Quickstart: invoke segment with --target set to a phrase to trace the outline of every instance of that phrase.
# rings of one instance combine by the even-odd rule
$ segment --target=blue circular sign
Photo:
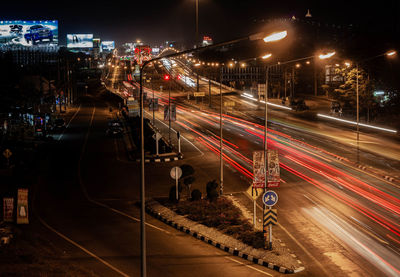
[[[263,203],[268,206],[270,207],[275,205],[278,201],[278,197],[277,193],[271,190],[267,191],[263,194]]]

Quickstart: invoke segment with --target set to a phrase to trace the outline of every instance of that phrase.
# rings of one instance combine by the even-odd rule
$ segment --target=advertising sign
[[[93,41],[93,48],[100,48],[100,44],[101,40],[98,38],[94,38]]]
[[[0,21],[0,45],[21,45],[25,46],[40,45],[58,45],[58,20],[33,21],[17,20],[12,21]]]
[[[149,111],[157,111],[159,110],[158,99],[159,98],[150,98],[149,101]]]
[[[253,187],[256,188],[264,188],[265,184],[265,166],[264,151],[254,151],[253,154]]]
[[[101,44],[102,51],[111,51],[115,49],[115,42],[113,41],[102,41]]]
[[[17,224],[27,224],[29,223],[28,216],[28,189],[20,188],[18,190],[17,209]]]
[[[170,106],[171,110],[171,121],[176,121],[176,105],[172,103],[171,104]]]
[[[275,148],[274,150],[268,150],[268,187],[279,187],[280,181],[280,174],[279,157],[278,152]]]
[[[258,89],[257,87],[258,94],[259,99],[261,96],[265,97],[266,85],[267,84],[258,84]]]
[[[164,106],[164,120],[167,121],[167,120],[176,121],[176,107],[174,103],[170,104],[170,112],[169,110],[169,106],[167,105]]]
[[[67,34],[67,47],[70,48],[93,48],[93,34]]]
[[[135,116],[139,116],[140,107],[139,106],[139,102],[136,100],[132,100],[128,99],[127,104],[128,111],[129,113],[129,117]]]
[[[12,222],[13,220],[14,199],[15,198],[3,198],[3,221],[6,222]]]

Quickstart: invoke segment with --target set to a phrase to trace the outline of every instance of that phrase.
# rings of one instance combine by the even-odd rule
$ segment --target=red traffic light
[[[170,75],[166,74],[164,76],[164,80],[167,81],[171,80],[170,79]]]

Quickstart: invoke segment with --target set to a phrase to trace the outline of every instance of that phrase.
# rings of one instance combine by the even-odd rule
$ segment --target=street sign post
[[[254,229],[256,226],[256,200],[261,196],[264,189],[262,188],[254,188],[254,187],[252,184],[251,187],[250,185],[246,191],[246,192],[251,198],[252,196],[253,202],[253,221]]]
[[[156,132],[153,136],[153,137],[156,141],[156,156],[159,156],[159,141],[162,137],[162,135],[158,132]]]
[[[266,248],[271,250],[272,248],[272,224],[267,224],[266,220],[265,219],[270,215],[271,211],[271,207],[275,205],[278,201],[278,197],[277,193],[271,190],[267,190],[263,195],[263,198],[262,198],[264,205],[263,227],[264,236],[266,237],[267,232],[266,229],[268,225],[269,233],[269,242],[267,247],[266,245]],[[269,210],[265,209],[265,206],[269,206]]]
[[[11,157],[12,153],[9,149],[5,149],[3,152],[3,156],[7,159],[7,168],[9,165],[9,158]]]
[[[179,179],[182,175],[182,171],[180,167],[176,166],[172,168],[170,172],[170,175],[172,179],[175,179],[176,183],[176,200],[178,201],[179,196],[178,193],[178,181]]]
[[[266,206],[271,207],[275,205],[278,201],[278,197],[277,193],[271,190],[267,190],[263,195],[263,202]]]
[[[177,131],[178,146],[178,152],[180,155],[181,151],[181,144],[180,137],[180,133],[181,132]]]

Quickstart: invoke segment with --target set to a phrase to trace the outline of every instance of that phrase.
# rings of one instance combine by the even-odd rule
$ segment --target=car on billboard
[[[36,21],[14,20],[11,21],[0,21],[0,45],[5,45],[9,46],[16,45],[30,46],[39,44],[48,45],[58,45],[58,20],[42,21]]]
[[[30,42],[32,42],[32,44],[36,44],[38,40],[39,41],[41,42],[44,40],[49,40],[51,43],[53,40],[53,33],[50,28],[46,27],[42,25],[34,25],[30,27],[29,27],[26,32],[24,36],[25,40],[29,43]]]

